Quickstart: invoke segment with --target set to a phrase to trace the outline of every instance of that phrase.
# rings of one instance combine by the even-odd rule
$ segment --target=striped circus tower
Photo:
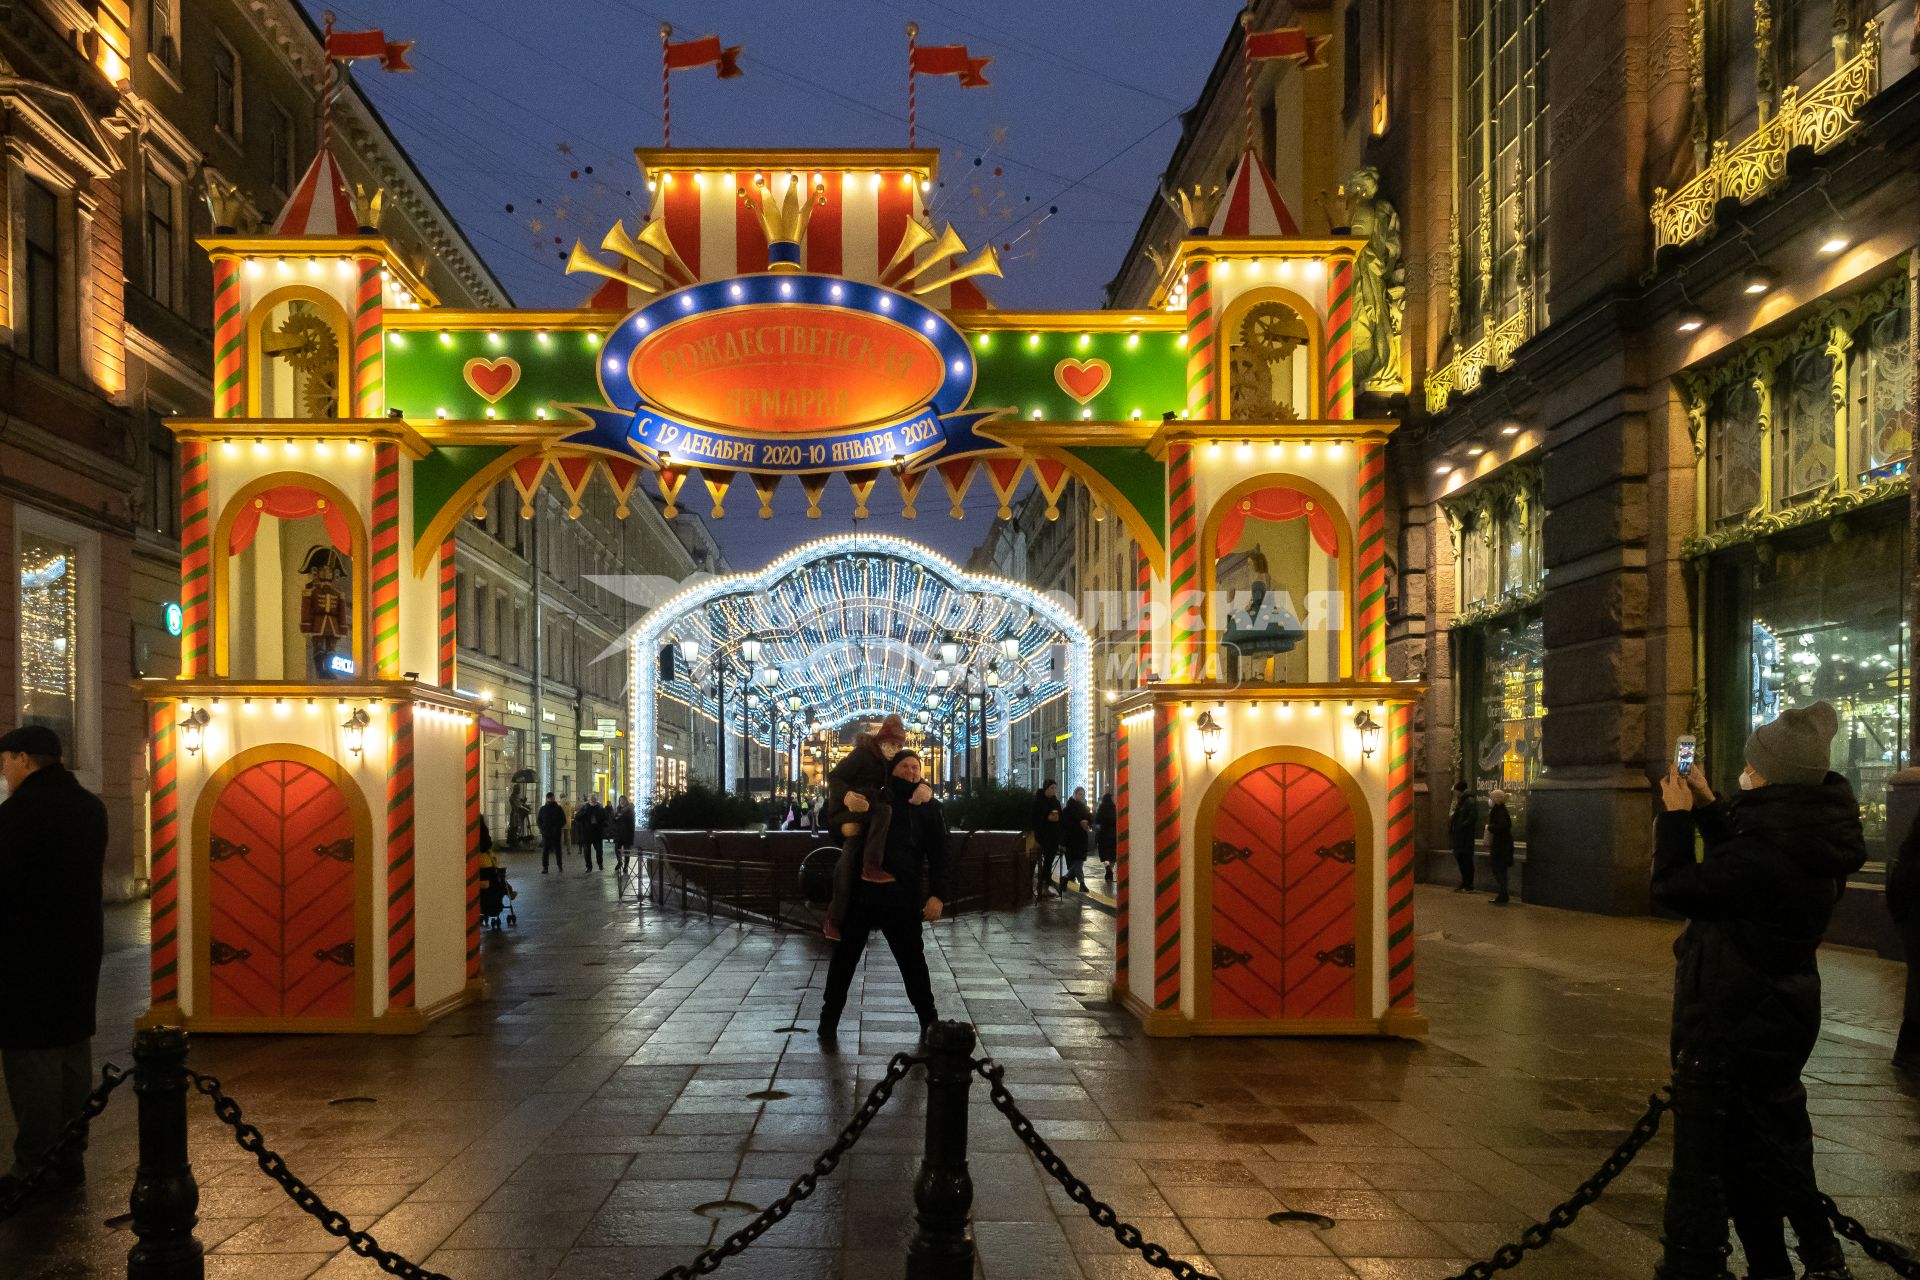
[[[1169,575],[1171,675],[1174,680],[1187,681],[1200,679],[1203,616],[1199,569],[1199,541],[1192,445],[1177,441],[1168,447],[1168,479]]]
[[[383,268],[380,258],[362,256],[356,260],[357,273],[352,322],[352,396],[353,416],[361,418],[384,417]]]
[[[154,1009],[177,1004],[179,997],[179,858],[178,767],[175,717],[179,704],[161,699],[150,704],[150,770],[149,795],[150,855],[150,1004]]]
[[[211,463],[210,446],[202,440],[186,440],[181,443],[181,529],[182,675],[189,678],[211,675],[210,603],[211,591],[211,532],[210,489]]]
[[[415,1003],[415,861],[414,709],[411,703],[402,702],[391,706],[387,809],[387,947],[388,999],[390,1008],[412,1008]]]
[[[1173,1010],[1179,1005],[1181,981],[1181,851],[1183,840],[1181,817],[1181,784],[1174,708],[1162,703],[1154,708],[1154,876],[1153,1005],[1156,1010]]]
[[[1390,1009],[1409,1011],[1415,1008],[1414,935],[1414,776],[1412,752],[1412,705],[1398,702],[1388,709],[1386,752],[1388,776],[1386,886],[1388,949],[1388,999]]]
[[[371,603],[373,632],[372,663],[374,678],[388,680],[400,678],[400,557],[399,447],[389,441],[376,444],[372,499],[371,574]]]
[[[1361,443],[1358,482],[1358,540],[1357,553],[1359,598],[1356,611],[1357,639],[1356,669],[1360,680],[1386,680],[1386,528],[1385,524],[1386,452],[1384,441],[1370,440]]]
[[[1186,417],[1193,420],[1207,420],[1222,416],[1217,409],[1218,373],[1216,363],[1215,311],[1211,285],[1212,265],[1209,259],[1196,257],[1189,262],[1186,282],[1187,294],[1187,312]]]
[[[1352,342],[1353,298],[1353,258],[1343,256],[1330,259],[1328,272],[1325,416],[1329,419],[1350,420],[1354,414],[1354,392]]]

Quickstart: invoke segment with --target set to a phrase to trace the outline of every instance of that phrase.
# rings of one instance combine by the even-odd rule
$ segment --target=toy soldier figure
[[[336,640],[349,634],[351,605],[349,595],[337,585],[337,579],[348,571],[346,561],[334,547],[316,546],[309,551],[300,571],[310,579],[301,596],[300,626],[302,633],[309,636],[312,674],[323,678],[333,674],[327,668],[327,659],[333,654]]]

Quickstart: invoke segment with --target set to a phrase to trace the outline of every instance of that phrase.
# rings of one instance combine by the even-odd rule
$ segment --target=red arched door
[[[1214,813],[1212,837],[1211,972],[1212,1018],[1227,1020],[1342,1019],[1354,1016],[1355,914],[1355,817],[1335,780],[1306,765],[1288,763],[1263,766],[1235,781]]]
[[[308,764],[272,760],[247,768],[232,778],[219,793],[210,824],[210,1011],[214,1016],[287,1021],[347,1018],[355,1013],[355,851],[353,825],[345,796],[333,780]]]

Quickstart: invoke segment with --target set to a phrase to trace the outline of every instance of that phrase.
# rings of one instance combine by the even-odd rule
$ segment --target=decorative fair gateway
[[[622,514],[641,480],[657,485],[671,517],[688,478],[697,475],[718,518],[734,480],[747,476],[765,519],[791,476],[816,516],[825,485],[843,476],[862,516],[873,485],[890,475],[912,516],[926,476],[938,474],[954,513],[979,471],[1007,505],[1029,467],[1050,504],[1077,479],[1139,544],[1138,584],[1153,606],[1137,637],[1137,687],[1119,696],[1116,998],[1154,1034],[1420,1033],[1413,983],[1411,722],[1421,686],[1388,682],[1385,667],[1385,444],[1394,422],[1355,420],[1351,336],[1358,239],[1253,233],[1295,226],[1251,150],[1228,191],[1182,193],[1188,223],[1154,313],[994,311],[970,281],[1000,268],[925,217],[934,151],[639,151],[653,204],[636,234],[616,224],[601,242],[617,266],[576,244],[568,266],[606,281],[578,311],[446,310],[382,234],[375,202],[351,195],[325,145],[269,234],[211,236],[216,312],[215,417],[174,421],[183,457],[183,676],[152,691],[153,1021],[205,1030],[408,1031],[483,993],[477,904],[479,706],[457,686],[453,529],[508,477],[526,502],[548,475],[577,503],[590,484],[610,484]],[[1304,650],[1310,678],[1278,685],[1221,680],[1214,564],[1249,522],[1303,517],[1321,551],[1314,570],[1342,616]],[[1286,377],[1230,367],[1228,351],[1250,317],[1281,334]],[[1229,414],[1236,375],[1257,381],[1254,407],[1294,397],[1276,421]],[[1070,673],[1084,707],[1092,676],[1077,658]]]

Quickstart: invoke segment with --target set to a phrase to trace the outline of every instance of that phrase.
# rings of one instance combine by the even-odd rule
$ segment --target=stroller
[[[512,902],[517,893],[508,882],[504,868],[489,857],[487,861],[494,865],[482,865],[479,871],[479,901],[482,926],[500,930],[503,916],[508,925],[518,926]]]

